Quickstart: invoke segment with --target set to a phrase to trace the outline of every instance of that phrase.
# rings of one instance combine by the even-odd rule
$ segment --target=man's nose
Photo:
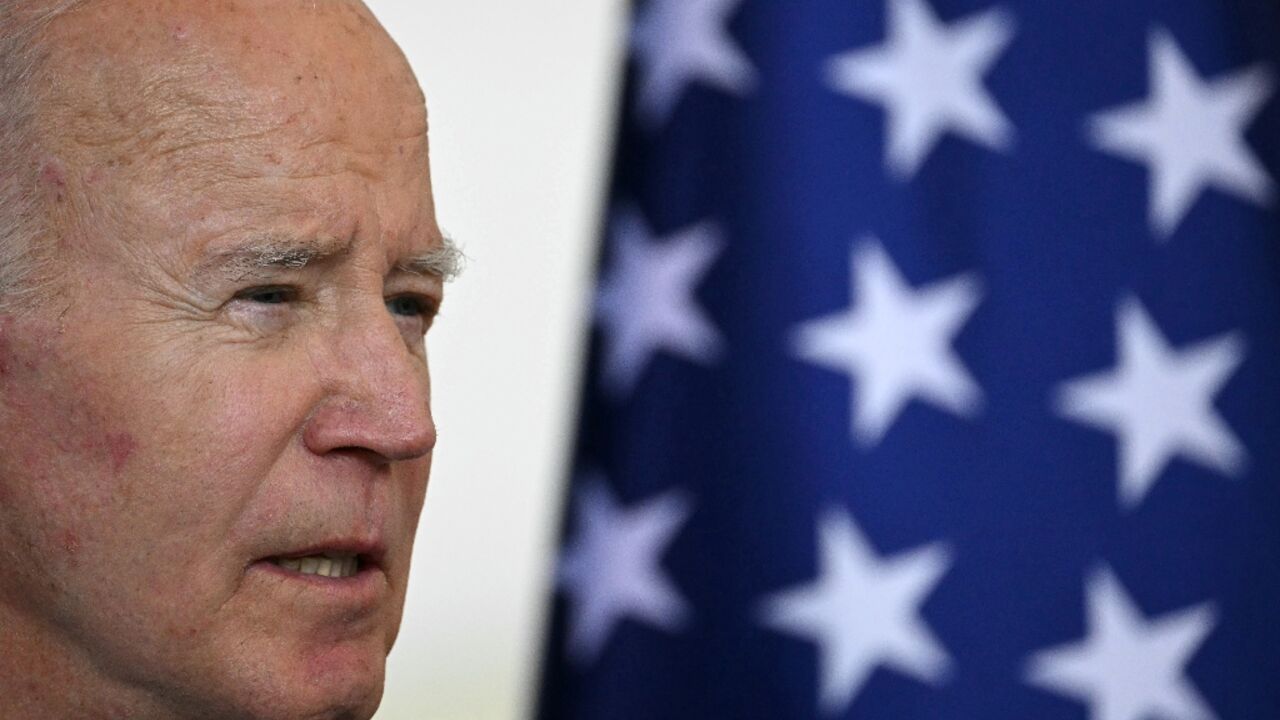
[[[383,462],[413,459],[429,454],[436,442],[436,430],[431,413],[429,376],[424,360],[410,351],[394,322],[384,311],[338,332],[327,334],[320,347],[312,350],[312,362],[325,385],[325,396],[307,421],[304,431],[304,442],[310,451],[321,455],[339,450],[365,451]]]

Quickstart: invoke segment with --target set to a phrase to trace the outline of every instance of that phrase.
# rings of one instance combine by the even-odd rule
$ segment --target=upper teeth
[[[308,575],[317,575],[335,578],[342,578],[354,576],[358,568],[358,562],[355,555],[347,554],[330,554],[328,555],[317,555],[298,558],[278,559],[274,561],[281,567]]]

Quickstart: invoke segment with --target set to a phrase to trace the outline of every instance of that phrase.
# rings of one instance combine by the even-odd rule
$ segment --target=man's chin
[[[384,642],[370,639],[361,642],[350,641],[322,648],[298,664],[292,675],[294,679],[287,687],[279,687],[281,693],[291,695],[296,701],[296,714],[281,717],[292,718],[335,718],[366,719],[372,716],[381,701],[384,687],[386,654]]]
[[[228,678],[233,693],[239,696],[232,704],[242,710],[233,716],[256,720],[366,720],[373,715],[381,701],[385,676],[385,642],[377,637],[318,646],[313,645],[303,652],[289,653],[262,664],[257,677]]]

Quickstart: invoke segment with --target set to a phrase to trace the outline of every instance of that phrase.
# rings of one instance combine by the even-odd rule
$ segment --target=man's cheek
[[[25,507],[24,541],[39,552],[40,562],[69,570],[95,562],[100,549],[112,545],[113,528],[120,523],[142,523],[145,518],[131,517],[127,509],[148,490],[139,484],[134,470],[138,457],[148,453],[143,434],[127,424],[137,417],[101,390],[106,383],[87,374],[93,368],[66,361],[71,355],[64,345],[64,335],[57,326],[30,321],[19,323],[9,319],[3,323],[0,359],[6,370],[0,378],[0,424],[11,430],[0,442],[0,499],[9,507]]]
[[[129,499],[136,491],[128,480],[130,466],[136,456],[145,451],[143,440],[121,417],[113,417],[101,408],[87,386],[74,382],[70,393],[38,385],[12,389],[7,395],[11,409],[21,413],[21,430],[15,433],[24,474],[44,485],[40,490],[55,491],[62,485],[63,493],[107,507],[115,506]]]
[[[133,442],[131,438],[107,432],[91,440],[81,432],[89,425],[103,430],[105,416],[114,415],[94,405],[99,384],[87,373],[93,369],[82,362],[68,362],[78,354],[69,350],[64,331],[59,325],[37,320],[19,320],[12,317],[0,317],[0,412],[16,422],[8,426],[17,429],[17,434],[27,434],[58,443],[60,450],[73,451],[75,443],[80,443],[82,451],[98,452],[102,458],[126,458],[132,451],[125,448]]]

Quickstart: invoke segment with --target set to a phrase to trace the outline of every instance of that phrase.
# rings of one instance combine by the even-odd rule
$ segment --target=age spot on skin
[[[61,165],[57,160],[51,159],[44,163],[41,169],[40,176],[42,182],[54,196],[56,202],[61,203],[64,199],[64,192],[66,185],[66,178],[65,171]]]
[[[45,162],[41,169],[40,176],[42,182],[54,196],[56,202],[61,203],[64,199],[64,192],[66,185],[66,177],[65,170],[56,159],[50,159]]]
[[[56,160],[51,159],[45,162],[41,171],[41,178],[44,183],[52,187],[60,189],[65,187],[66,182],[65,173],[60,163]]]

